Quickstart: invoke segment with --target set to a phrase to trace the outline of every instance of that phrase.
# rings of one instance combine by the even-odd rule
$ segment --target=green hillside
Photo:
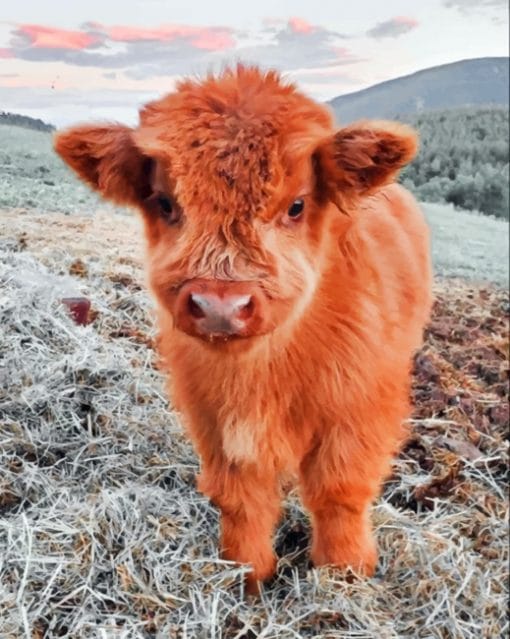
[[[493,107],[489,108],[468,108],[426,113],[399,118],[416,127],[420,133],[421,145],[417,159],[402,172],[401,182],[415,193],[421,201],[450,203],[457,207],[509,219],[509,116],[507,108]]]

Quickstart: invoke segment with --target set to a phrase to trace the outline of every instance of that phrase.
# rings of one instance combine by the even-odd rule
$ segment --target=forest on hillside
[[[451,203],[457,207],[508,219],[509,215],[509,113],[505,107],[476,107],[444,111],[430,112],[398,118],[417,128],[420,134],[420,151],[414,162],[404,169],[399,180],[422,201]]]
[[[32,117],[4,111],[0,111],[0,124],[13,125],[35,130],[51,132],[55,130],[54,126],[46,123],[40,119],[36,119]]]

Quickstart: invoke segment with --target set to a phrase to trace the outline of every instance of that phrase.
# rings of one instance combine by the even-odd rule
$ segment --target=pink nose
[[[253,309],[252,299],[250,295],[226,295],[223,297],[213,293],[190,293],[188,301],[188,307],[190,315],[195,319],[195,323],[202,328],[205,332],[215,334],[225,334],[230,335],[240,332],[244,326],[246,320],[251,316]]]
[[[178,301],[178,323],[183,331],[206,338],[219,337],[245,336],[249,334],[258,315],[259,305],[258,296],[251,283],[199,280],[191,281],[181,289]]]

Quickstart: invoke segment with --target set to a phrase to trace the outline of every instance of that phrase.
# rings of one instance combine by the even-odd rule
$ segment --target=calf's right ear
[[[120,205],[137,206],[152,193],[150,181],[152,166],[151,159],[143,155],[134,142],[131,128],[117,124],[106,124],[102,125],[86,125],[73,127],[56,133],[54,137],[54,148],[57,153],[89,187],[98,192],[104,198]]]

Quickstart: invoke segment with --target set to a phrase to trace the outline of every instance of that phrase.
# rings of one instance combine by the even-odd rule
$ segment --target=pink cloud
[[[31,24],[19,24],[13,34],[19,37],[18,48],[70,50],[84,50],[95,47],[108,41],[123,43],[130,43],[140,41],[170,42],[179,39],[184,40],[193,47],[208,51],[221,51],[235,47],[236,42],[233,36],[234,30],[226,27],[202,27],[171,24],[150,28],[120,25],[107,26],[96,22],[89,22],[80,30],[68,30]],[[0,49],[0,58],[14,57],[15,53],[8,49]]]
[[[179,37],[189,37],[197,33],[200,29],[183,25],[165,25],[155,28],[146,28],[116,25],[107,27],[97,24],[90,25],[99,29],[106,34],[110,40],[121,42],[132,42],[141,40],[166,41],[172,40]]]
[[[154,28],[135,27],[118,25],[106,26],[96,23],[89,23],[88,27],[102,32],[109,40],[120,42],[153,41],[168,42],[180,38],[189,40],[192,45],[198,48],[209,50],[224,50],[235,46],[235,41],[232,36],[232,30],[224,27],[196,27],[184,25],[164,25]]]
[[[97,36],[87,33],[81,31],[67,30],[30,24],[21,24],[16,31],[17,35],[25,36],[29,41],[31,47],[36,48],[63,49],[70,49],[77,50],[84,49],[98,44],[100,40]]]
[[[73,30],[30,24],[19,24],[13,29],[8,47],[0,50],[0,57],[41,62],[61,62],[70,65],[123,71],[127,78],[141,80],[151,77],[182,73],[190,69],[205,68],[205,64],[219,62],[219,57],[213,54],[234,51],[241,56],[247,51],[251,60],[291,69],[308,68],[334,64],[340,65],[350,64],[356,60],[351,52],[340,46],[346,36],[311,23],[302,18],[294,16],[287,19],[268,18],[264,20],[265,27],[260,31],[267,36],[268,24],[279,25],[271,27],[271,41],[249,44],[245,42],[245,32],[228,26],[203,26],[171,23],[155,25],[151,27],[125,24],[106,24],[90,21]],[[292,54],[292,60],[289,60],[289,47],[296,45]],[[407,30],[408,26],[400,24],[398,30]]]
[[[289,27],[294,33],[307,34],[315,31],[315,27],[308,22],[303,19],[296,17],[291,17],[288,22]]]
[[[131,42],[143,40],[163,40],[168,39],[168,33],[162,28],[145,28],[125,26],[116,26],[106,27],[98,24],[94,24],[93,27],[105,33],[110,40],[120,42]]]
[[[198,48],[208,50],[223,50],[231,48],[235,46],[235,42],[230,34],[219,32],[209,32],[207,33],[202,33],[198,36],[192,39],[191,43]]]
[[[419,21],[411,17],[407,16],[397,16],[394,18],[394,22],[398,24],[413,28],[417,27],[419,25]]]

